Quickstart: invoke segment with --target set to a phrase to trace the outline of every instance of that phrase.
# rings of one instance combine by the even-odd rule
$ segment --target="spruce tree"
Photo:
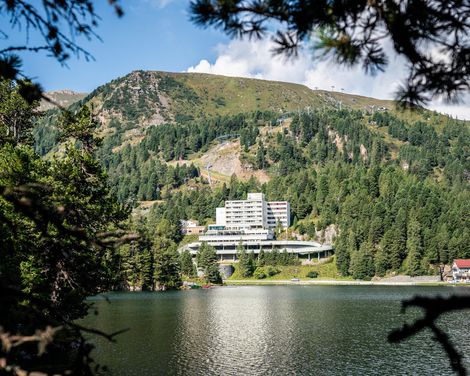
[[[175,289],[179,288],[182,284],[180,272],[180,268],[178,260],[178,253],[174,247],[169,247],[168,249],[155,251],[155,268],[154,275],[156,286],[156,288],[160,290]]]
[[[194,277],[196,274],[195,266],[193,262],[192,257],[189,251],[190,250],[184,250],[180,255],[179,259],[181,271],[182,274],[188,277]]]
[[[258,149],[256,155],[256,165],[257,169],[264,169],[267,167],[266,164],[266,150],[261,140],[260,140],[258,144]]]
[[[253,255],[253,253],[248,254],[242,244],[240,243],[237,247],[238,266],[242,277],[249,277],[253,276],[253,273],[256,267]]]
[[[407,252],[406,244],[407,240],[407,227],[406,212],[404,208],[400,208],[397,215],[396,221],[391,230],[390,239],[390,252],[391,257],[390,261],[393,269],[398,271],[401,267],[402,263],[406,256]]]
[[[217,284],[222,284],[222,279],[218,266],[218,264],[214,263],[208,266],[205,271],[205,278],[208,283]]]
[[[205,242],[203,242],[200,247],[196,256],[197,267],[202,269],[204,273],[206,281],[210,283],[215,283],[217,284],[223,282],[218,268],[217,256],[215,248],[209,245]]]
[[[350,258],[350,254],[348,244],[348,237],[344,236],[341,236],[337,238],[335,245],[336,265],[339,272],[342,276],[349,276]]]
[[[266,265],[266,255],[264,250],[262,249],[261,249],[258,256],[257,265],[258,267],[262,267]]]
[[[376,252],[374,262],[375,263],[375,267],[376,275],[382,277],[386,274],[390,267],[389,255],[388,254],[386,250],[380,247],[378,251]]]
[[[359,250],[352,253],[351,258],[351,263],[349,272],[353,277],[355,279],[367,280],[375,275],[375,269],[373,255],[373,247],[371,243],[365,242],[361,244],[361,245]]]
[[[422,260],[422,241],[421,230],[420,225],[415,216],[412,216],[409,221],[406,246],[408,255],[406,261],[406,272],[411,276],[421,275],[423,271],[421,262]]]

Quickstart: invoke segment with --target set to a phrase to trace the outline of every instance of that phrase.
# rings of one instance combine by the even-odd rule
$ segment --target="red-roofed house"
[[[452,267],[452,273],[454,281],[470,281],[470,259],[456,259],[453,264]]]

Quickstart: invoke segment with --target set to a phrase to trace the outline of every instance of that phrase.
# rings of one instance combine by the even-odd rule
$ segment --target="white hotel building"
[[[249,193],[246,200],[225,201],[225,207],[216,208],[216,225],[222,225],[228,228],[235,229],[252,229],[256,228],[271,229],[275,229],[279,222],[283,229],[290,227],[290,204],[286,201],[277,201],[269,202],[265,201],[263,193]]]
[[[214,247],[221,260],[236,260],[237,247],[241,243],[246,250],[257,254],[263,249],[266,253],[276,249],[280,251],[285,250],[289,253],[294,253],[309,260],[314,257],[328,256],[332,250],[331,245],[322,245],[313,241],[275,240],[274,231],[279,226],[286,230],[290,225],[290,204],[286,201],[266,201],[263,193],[249,193],[246,200],[225,201],[225,206],[216,209],[216,223],[208,226],[208,230],[203,234],[199,236],[199,241],[185,245],[180,251],[187,249],[195,256],[201,244],[205,242]]]

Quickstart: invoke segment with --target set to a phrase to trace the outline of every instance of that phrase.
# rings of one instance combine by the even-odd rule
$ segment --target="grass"
[[[181,241],[179,245],[179,247],[181,247],[187,244],[198,241],[199,237],[200,236],[196,234],[192,234],[190,235],[185,235]]]
[[[280,273],[264,279],[257,279],[253,277],[249,277],[249,278],[241,276],[237,263],[233,264],[235,270],[233,275],[227,280],[247,280],[255,282],[283,280],[289,280],[293,278],[298,278],[302,280],[328,279],[343,280],[349,280],[352,278],[341,277],[338,273],[334,257],[327,262],[311,265],[280,266],[275,267],[280,270]],[[310,271],[314,271],[318,273],[318,277],[313,279],[306,276]]]

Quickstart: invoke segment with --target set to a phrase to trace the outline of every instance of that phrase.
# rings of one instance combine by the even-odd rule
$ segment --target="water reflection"
[[[432,341],[430,333],[423,333],[398,346],[387,344],[386,337],[389,331],[403,323],[403,318],[400,314],[400,302],[419,293],[449,295],[456,290],[444,288],[345,286],[263,286],[252,286],[166,293],[127,293],[110,295],[111,303],[97,302],[100,315],[87,317],[87,325],[110,331],[131,327],[130,331],[121,336],[117,345],[111,345],[98,340],[95,358],[110,366],[113,374],[122,375],[289,375],[369,375],[452,374],[447,360],[439,345]],[[442,318],[439,323],[459,345],[460,352],[470,354],[470,345],[466,337],[470,321],[468,312],[460,312]],[[420,313],[413,310],[407,317],[409,321]],[[468,289],[459,291],[469,293]]]

